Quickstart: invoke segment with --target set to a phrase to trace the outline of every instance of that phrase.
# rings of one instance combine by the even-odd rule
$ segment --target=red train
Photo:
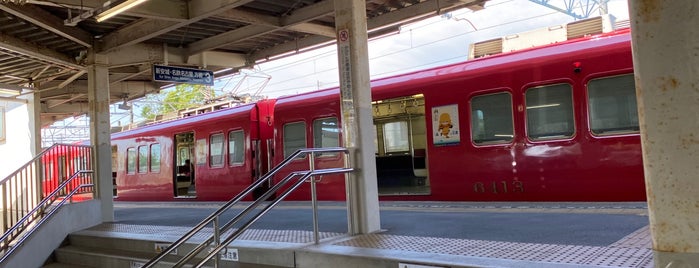
[[[480,58],[459,63],[371,81],[372,90],[378,187],[381,200],[516,201],[644,201],[645,194],[629,29],[574,39],[553,44]],[[342,146],[341,117],[338,88],[257,102],[113,134],[112,141],[118,200],[176,200],[181,197],[202,200],[228,200],[297,148]],[[323,200],[341,200],[345,198],[344,179],[330,176],[319,182],[319,198]],[[316,166],[335,165],[344,160],[337,154],[326,154],[316,158]],[[294,200],[309,200],[307,187],[288,197]],[[291,163],[289,169],[306,168],[307,159]]]
[[[42,168],[41,175],[41,186],[42,199],[46,197],[59,187],[61,183],[69,179],[81,170],[92,170],[91,163],[91,153],[90,146],[75,144],[56,144],[44,150],[42,156],[35,160],[37,164],[40,163]],[[92,183],[91,179],[89,175],[80,175],[68,185],[66,189],[58,194],[66,194],[80,185]],[[81,194],[92,192],[91,189],[85,189],[78,192],[79,199],[91,199],[91,196]]]

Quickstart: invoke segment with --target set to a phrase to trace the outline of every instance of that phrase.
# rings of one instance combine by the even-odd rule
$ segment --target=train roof
[[[190,116],[173,120],[160,122],[129,130],[111,134],[112,139],[117,138],[123,138],[131,136],[137,136],[147,134],[151,132],[169,128],[175,128],[191,124],[197,122],[211,120],[243,113],[249,113],[258,103],[249,103],[237,106]]]
[[[390,77],[383,78],[372,81],[372,87],[382,88],[387,86],[395,87],[408,82],[415,84],[419,80],[430,82],[434,82],[433,78],[438,77],[443,80],[455,75],[461,76],[465,72],[491,71],[493,67],[514,68],[523,65],[531,66],[533,64],[539,63],[545,60],[551,60],[562,57],[570,58],[572,53],[582,54],[591,49],[611,49],[616,46],[626,47],[630,47],[630,29],[622,29],[612,32],[589,36],[581,38],[543,46],[524,49],[516,51],[503,53],[452,64]],[[571,57],[571,64],[573,60]]]

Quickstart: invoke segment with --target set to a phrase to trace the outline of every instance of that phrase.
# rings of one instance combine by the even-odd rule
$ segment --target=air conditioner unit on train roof
[[[615,27],[614,17],[608,14],[603,16],[577,21],[562,25],[558,25],[512,35],[471,44],[469,54],[469,59],[472,59],[506,52],[510,52],[560,42],[585,36],[613,31]]]

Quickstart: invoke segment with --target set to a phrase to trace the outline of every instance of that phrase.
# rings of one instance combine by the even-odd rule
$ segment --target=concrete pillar
[[[41,103],[40,92],[37,91],[27,98],[27,107],[29,122],[29,132],[31,137],[31,155],[35,156],[42,152],[41,111]],[[37,174],[36,180],[39,182],[43,180],[44,173],[42,171],[42,166],[36,164],[36,169],[34,174]],[[41,202],[42,196],[41,191],[41,184],[37,183],[35,190],[34,188],[37,203]]]
[[[111,166],[110,120],[110,112],[109,107],[110,103],[109,84],[109,80],[107,56],[102,54],[96,54],[91,49],[88,55],[88,89],[89,109],[88,113],[90,120],[90,141],[93,146],[94,162],[92,166],[95,172],[93,175],[96,187],[96,198],[101,201],[102,222],[109,222],[114,220]]]
[[[39,92],[35,92],[27,99],[28,103],[27,108],[31,124],[30,126],[30,133],[32,140],[31,155],[34,156],[42,152],[41,122],[41,107],[40,94]]]
[[[651,233],[655,255],[655,267],[662,268],[694,267],[699,261],[699,172],[699,29],[695,26],[699,24],[699,2],[692,0],[662,1],[630,0],[633,53],[637,92]]]
[[[351,150],[353,158],[351,162],[356,171],[350,175],[348,190],[348,204],[350,208],[349,219],[353,234],[365,234],[380,230],[380,223],[377,181],[373,140],[374,140],[369,70],[365,0],[334,0],[336,27],[338,43],[338,58],[340,77],[342,124],[344,146]]]

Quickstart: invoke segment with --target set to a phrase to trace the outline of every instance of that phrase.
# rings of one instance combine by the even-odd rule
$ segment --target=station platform
[[[320,244],[314,244],[313,232],[306,230],[250,229],[228,247],[236,251],[236,261],[229,263],[223,267],[387,267],[412,268],[443,267],[632,267],[653,268],[653,255],[649,230],[647,225],[632,231],[611,244],[594,246],[576,244],[574,240],[566,243],[535,243],[464,239],[450,237],[402,235],[400,229],[354,236],[339,232],[320,232]],[[542,213],[599,215],[646,215],[645,203],[485,203],[460,202],[381,202],[381,210],[422,211],[427,210],[454,213],[519,213],[535,215]],[[190,229],[185,226],[168,226],[165,219],[162,225],[122,223],[117,222],[107,223],[75,233],[74,237],[89,236],[132,241],[136,240],[149,241],[150,248],[155,243],[166,243],[174,241]],[[142,203],[116,202],[115,207],[124,209],[135,208],[198,208],[215,207],[216,203],[186,202],[164,203]],[[307,209],[307,202],[289,202],[282,205],[282,209]],[[321,203],[321,209],[343,209],[343,203]],[[211,228],[202,234],[194,237],[194,241],[202,240],[212,234]],[[131,267],[138,267],[142,259],[131,262]]]

